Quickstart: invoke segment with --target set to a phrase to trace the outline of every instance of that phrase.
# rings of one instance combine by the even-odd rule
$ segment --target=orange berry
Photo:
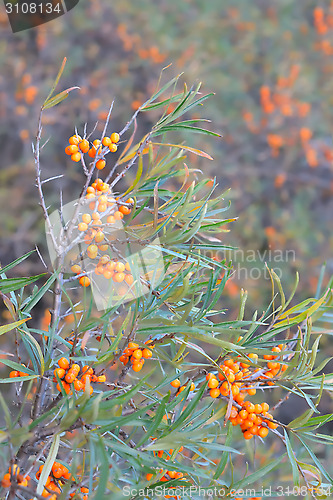
[[[65,376],[66,372],[66,370],[62,368],[58,368],[54,370],[54,376],[59,375],[57,376],[61,379]]]
[[[110,279],[114,276],[114,272],[112,271],[106,270],[103,272],[103,276],[107,279],[109,280]]]
[[[129,207],[125,206],[121,206],[120,205],[119,210],[123,215],[127,215],[131,213],[131,209]]]
[[[106,382],[106,377],[105,375],[102,375],[98,376],[96,381],[99,383],[103,383]]]
[[[90,223],[92,219],[90,214],[86,213],[82,215],[82,222],[88,224]]]
[[[247,410],[244,409],[239,412],[239,416],[244,420],[247,419],[248,415],[248,414]]]
[[[138,372],[142,369],[143,365],[143,361],[142,363],[141,360],[139,361],[135,361],[132,366],[132,367],[135,372]]]
[[[82,140],[82,138],[78,135],[73,135],[73,136],[69,138],[69,143],[72,145],[78,145]]]
[[[77,379],[75,379],[74,382],[74,387],[76,391],[82,391],[84,390],[84,386],[83,382]]]
[[[129,342],[128,347],[129,349],[134,350],[139,348],[139,345],[138,344],[133,342]]]
[[[126,203],[134,205],[134,199],[132,198],[128,198],[130,199],[126,200]]]
[[[259,429],[258,425],[253,425],[253,426],[249,428],[249,433],[250,431],[253,435],[257,435]]]
[[[99,159],[96,163],[96,165],[95,165],[98,170],[100,170],[104,169],[105,165],[106,165],[106,161],[103,159]]]
[[[121,262],[117,262],[115,268],[116,271],[120,273],[123,273],[125,269],[125,265]]]
[[[97,212],[93,212],[92,215],[92,219],[95,221],[100,220],[100,214]]]
[[[114,224],[116,221],[115,217],[111,215],[112,216],[108,216],[107,219],[107,223],[112,224]]]
[[[214,388],[210,390],[210,396],[213,398],[217,398],[220,394],[220,389],[216,388]]]
[[[142,353],[142,357],[146,359],[150,359],[152,356],[152,351],[150,349],[144,348],[146,349],[143,349]],[[126,276],[125,279],[126,281]]]
[[[119,220],[123,219],[123,215],[120,211],[116,211],[114,214],[114,216],[115,220]]]
[[[104,239],[104,233],[102,231],[98,231],[95,236],[95,242],[98,243],[102,242]]]
[[[207,373],[206,378],[207,382],[208,381],[213,378],[217,378],[216,377],[213,373]]]
[[[251,388],[247,390],[247,393],[250,395],[254,395],[256,394],[256,390],[255,388]]]
[[[195,384],[192,382],[190,386],[190,391],[194,391],[195,389]]]
[[[65,369],[63,370],[67,370],[69,366],[69,362],[67,358],[63,357],[59,359],[58,363],[59,367]]]
[[[88,277],[84,276],[82,277],[81,277],[79,281],[80,285],[84,287],[88,287],[90,284],[90,279]]]
[[[255,411],[255,407],[254,404],[248,401],[245,401],[244,404],[244,406],[248,412],[249,413],[253,413]]]
[[[116,273],[113,277],[113,281],[114,281],[118,283],[119,283],[123,282],[125,278],[125,274],[123,273]]]
[[[265,402],[261,404],[262,410],[263,413],[268,411],[269,410],[269,406],[268,403]]]
[[[15,378],[19,376],[19,372],[17,371],[11,371],[9,375],[10,378]]]
[[[99,139],[95,139],[93,142],[93,145],[97,147],[98,146],[102,143],[101,142]]]
[[[107,209],[107,204],[105,203],[99,203],[98,207],[98,211],[101,212],[105,212]]]
[[[78,230],[82,232],[86,231],[88,229],[88,225],[84,222],[82,222],[78,224]]]
[[[107,137],[104,137],[102,141],[103,146],[105,146],[109,147],[112,143],[111,138]]]
[[[130,287],[133,284],[134,280],[133,276],[131,274],[127,274],[126,276],[125,274],[125,281]]]
[[[128,363],[129,359],[129,357],[125,355],[121,355],[123,356],[120,356],[119,360],[125,365]]]
[[[76,376],[77,375],[70,370],[66,375],[65,378],[66,382],[70,384],[75,380]]]
[[[79,147],[78,149],[77,145],[70,145],[65,148],[65,153],[70,156],[73,154],[78,152],[79,151]]]
[[[92,244],[93,245],[89,245],[87,249],[87,253],[89,254],[89,253],[93,254],[97,254],[98,250],[98,247],[96,245]]]
[[[269,431],[266,427],[260,427],[258,431],[258,435],[262,438],[264,438],[268,435]]]
[[[72,161],[77,162],[79,162],[81,159],[81,154],[78,152],[77,152],[71,155],[71,157]]]
[[[84,139],[79,143],[79,148],[83,153],[87,153],[88,152],[90,147],[89,142],[88,140]]]
[[[231,368],[233,366],[234,362],[232,359],[226,359],[223,363],[225,366]]]
[[[154,474],[148,473],[146,475],[146,480],[149,481],[152,479],[153,475]]]
[[[113,144],[114,142],[115,144],[119,142],[120,138],[119,134],[114,132],[115,133],[112,133],[110,138]]]
[[[177,388],[179,388],[181,384],[179,379],[178,378],[174,380],[170,383],[172,387]]]
[[[135,351],[134,349],[133,356],[134,358],[138,360],[142,358],[142,350],[140,349],[136,349]]]
[[[248,430],[244,432],[243,435],[245,439],[249,440],[253,438],[253,434],[249,431]]]
[[[259,404],[255,404],[255,408],[254,413],[258,414],[261,413],[262,413],[262,406]]]
[[[110,152],[116,152],[118,148],[116,144],[112,143],[109,147]]]
[[[214,389],[218,387],[219,383],[219,381],[215,378],[211,378],[208,382],[208,386],[210,389]]]

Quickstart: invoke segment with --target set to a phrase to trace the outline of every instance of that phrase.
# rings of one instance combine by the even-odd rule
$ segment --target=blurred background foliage
[[[236,309],[241,286],[248,289],[250,309],[263,309],[269,300],[271,283],[264,271],[264,262],[282,272],[281,279],[287,289],[292,287],[296,270],[300,271],[299,299],[314,294],[322,262],[327,261],[327,280],[332,273],[333,153],[332,139],[333,1],[258,0],[206,1],[145,0],[110,2],[106,0],[81,1],[71,12],[56,20],[29,31],[12,34],[4,10],[1,10],[0,65],[0,139],[2,147],[0,179],[1,238],[0,262],[4,265],[37,245],[46,247],[42,216],[37,204],[31,143],[34,138],[39,109],[64,56],[68,59],[62,83],[63,87],[78,85],[80,89],[61,107],[52,108],[45,117],[45,137],[51,137],[42,155],[43,176],[66,174],[64,178],[47,185],[50,204],[58,205],[60,188],[66,202],[80,192],[83,178],[81,170],[63,152],[75,125],[81,131],[85,121],[91,131],[97,119],[101,132],[111,100],[116,99],[110,127],[116,130],[121,129],[133,112],[153,92],[162,68],[172,64],[165,72],[167,79],[183,71],[185,81],[203,81],[203,92],[215,91],[216,95],[206,103],[205,114],[213,123],[212,129],[224,135],[220,140],[197,135],[197,142],[189,145],[203,149],[213,156],[215,161],[210,163],[195,156],[188,158],[191,168],[204,168],[205,175],[216,176],[222,190],[231,187],[230,196],[232,204],[228,216],[240,218],[222,236],[223,242],[241,248],[245,253],[227,256],[235,262],[236,276],[227,285],[231,306]],[[31,258],[18,268],[21,274],[37,274],[42,268],[37,255],[31,270]],[[152,112],[141,115],[139,133],[145,133],[157,117]],[[277,252],[288,252],[275,263]],[[249,273],[254,266],[259,272]]]

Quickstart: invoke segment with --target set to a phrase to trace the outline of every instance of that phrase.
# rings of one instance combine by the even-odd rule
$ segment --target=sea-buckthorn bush
[[[70,157],[68,169],[83,168],[85,184],[73,186],[74,210],[66,223],[63,201],[60,195],[58,209],[64,239],[59,240],[43,187],[55,178],[43,178],[43,163],[48,160],[43,125],[49,109],[56,106],[60,117],[63,100],[76,91],[74,86],[55,95],[64,65],[41,109],[33,152],[36,170],[36,184],[48,239],[53,243],[57,258],[51,260],[36,248],[1,269],[0,294],[12,320],[0,327],[7,349],[1,351],[1,402],[3,413],[0,432],[1,498],[46,498],[50,500],[104,498],[199,498],[216,487],[215,497],[249,498],[246,488],[252,486],[251,498],[261,498],[261,487],[281,488],[281,481],[310,498],[332,483],[325,451],[333,438],[321,428],[333,418],[333,414],[322,414],[319,406],[323,394],[332,394],[331,375],[324,372],[328,360],[316,361],[322,333],[330,333],[321,321],[328,318],[332,300],[331,285],[299,304],[295,299],[298,277],[292,290],[287,293],[274,269],[268,269],[272,285],[272,299],[264,311],[246,310],[247,292],[241,291],[238,314],[233,317],[223,305],[225,287],[233,271],[232,263],[213,257],[218,250],[226,249],[221,230],[233,220],[224,216],[227,207],[216,180],[206,179],[203,173],[191,164],[195,155],[212,162],[213,158],[196,146],[198,132],[210,140],[220,140],[217,133],[205,128],[205,121],[188,117],[212,95],[200,93],[200,85],[178,87],[179,76],[159,87],[120,128],[113,127],[112,114],[116,102],[112,104],[99,133],[89,123],[80,130],[72,123],[72,132],[62,150],[63,161]],[[163,265],[157,259],[143,273],[117,245],[134,243],[142,249],[156,246],[157,237]],[[11,270],[37,251],[46,271],[36,276],[10,278]],[[292,394],[298,396],[306,407],[286,423],[279,418],[279,410]],[[152,113],[156,121],[147,135],[137,138],[137,123],[144,113]],[[116,298],[101,308],[95,302],[97,287],[106,285],[104,299],[112,289]],[[175,139],[181,130],[189,132],[189,144],[178,144]],[[49,304],[42,319],[34,317],[39,303]],[[123,230],[122,237],[109,230],[118,224]],[[134,293],[144,283],[143,293]]]

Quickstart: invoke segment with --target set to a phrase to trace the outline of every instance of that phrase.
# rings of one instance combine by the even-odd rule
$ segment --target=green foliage
[[[183,129],[215,136],[219,135],[194,126],[187,113],[212,95],[199,95],[199,86],[179,92],[176,88],[178,76],[156,92],[136,113],[129,125],[143,112],[162,112],[150,132],[132,146],[135,131],[112,168],[111,185],[117,187],[119,200],[130,195],[135,198],[133,210],[125,225],[128,237],[137,243],[152,242],[159,236],[166,274],[157,286],[153,276],[144,277],[149,286],[149,293],[124,304],[118,304],[101,313],[97,311],[88,290],[82,291],[68,275],[63,263],[49,276],[40,275],[29,278],[3,278],[0,290],[13,321],[0,327],[0,335],[15,335],[17,350],[13,362],[9,352],[0,363],[28,375],[10,378],[7,373],[1,382],[15,384],[15,400],[21,408],[10,407],[1,397],[5,420],[0,431],[0,454],[5,472],[10,464],[17,463],[34,477],[39,465],[45,464],[39,480],[31,482],[33,493],[41,494],[55,459],[66,465],[76,480],[64,482],[60,500],[81,486],[90,488],[89,498],[121,498],[124,485],[137,489],[149,487],[146,498],[154,498],[166,470],[184,473],[185,481],[175,477],[168,480],[168,486],[223,487],[227,493],[254,485],[257,490],[268,483],[277,488],[276,473],[287,476],[295,486],[305,486],[308,491],[321,485],[323,478],[332,484],[331,476],[316,455],[312,443],[323,446],[333,443],[330,435],[315,432],[333,419],[333,414],[322,415],[318,406],[323,393],[332,394],[332,374],[323,374],[324,365],[317,358],[321,338],[314,329],[316,322],[331,318],[332,291],[330,287],[311,298],[294,305],[293,299],[298,281],[288,298],[276,273],[271,269],[272,301],[261,315],[256,312],[247,320],[246,301],[248,293],[241,292],[238,317],[233,320],[223,308],[223,292],[232,272],[231,263],[214,259],[215,251],[229,248],[219,238],[221,229],[234,218],[224,219],[224,194],[217,194],[217,181],[204,180],[196,169],[187,166],[192,154],[211,159],[206,153],[191,146],[169,143],[168,133]],[[235,400],[230,396],[210,397],[206,374],[212,371],[225,376],[221,363],[229,357],[265,373],[265,358],[279,342],[283,345],[281,363],[286,364],[262,390],[277,404],[276,393],[301,397],[308,407],[304,413],[286,424],[273,419],[284,431],[273,429],[268,440],[276,442],[271,448],[258,436],[246,446],[240,431],[228,422]],[[107,375],[107,380],[90,394],[90,382],[82,392],[67,393],[64,387],[55,390],[61,379],[53,371],[62,357]],[[150,339],[154,344],[153,355],[140,375],[121,365],[119,358],[129,342],[136,342],[144,348]],[[53,293],[52,314],[48,330],[39,329],[27,319],[33,318],[36,306],[52,289]],[[133,183],[129,186],[122,182],[121,168],[136,170]],[[42,109],[59,103],[63,92],[52,98],[57,80]],[[176,378],[183,380],[182,392],[170,389],[170,383]],[[261,462],[255,468],[252,462],[257,452]],[[162,136],[160,144],[153,142],[153,136]],[[28,285],[38,280],[39,284],[31,291]],[[7,273],[20,259],[1,271]],[[169,103],[175,104],[173,111],[168,112]],[[22,369],[21,360],[30,365]],[[89,176],[95,170],[94,159]],[[144,476],[154,474],[148,481]]]

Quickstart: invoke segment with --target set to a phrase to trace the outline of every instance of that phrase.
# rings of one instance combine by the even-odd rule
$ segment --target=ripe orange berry
[[[77,152],[71,155],[71,157],[72,161],[77,162],[79,162],[81,159],[81,154],[78,152]]]
[[[65,379],[68,384],[71,384],[75,379],[77,375],[73,372],[71,370],[66,374]]]
[[[93,142],[93,145],[97,147],[98,146],[102,143],[101,142],[99,139],[95,139]]]
[[[143,367],[143,363],[140,359],[140,361],[135,361],[132,366],[132,367],[135,372],[139,372],[142,368]]]
[[[65,153],[70,156],[75,153],[79,151],[79,148],[75,145],[70,145],[65,148]]]
[[[88,152],[90,147],[89,142],[88,140],[84,139],[79,143],[79,148],[83,153],[87,153]]]
[[[112,143],[111,138],[107,137],[104,137],[102,141],[103,146],[105,146],[109,147]]]
[[[65,369],[63,370],[67,370],[69,366],[69,362],[67,358],[63,357],[59,359],[58,363],[59,367]]]
[[[115,268],[116,271],[120,273],[123,273],[125,269],[125,265],[121,262],[117,262]]]
[[[77,379],[75,379],[74,382],[74,387],[76,391],[82,391],[84,390],[84,386],[83,382]]]
[[[269,407],[268,403],[265,402],[261,404],[263,414],[264,412],[268,412],[269,408]]]
[[[213,398],[217,398],[220,394],[220,389],[216,388],[214,388],[210,390],[210,396]]]
[[[126,276],[125,274],[125,281],[130,287],[133,284],[134,280],[133,276],[131,274],[127,274]]]
[[[104,168],[106,164],[106,161],[103,159],[99,159],[96,163],[96,168],[99,170],[105,169]]]
[[[129,207],[125,206],[121,206],[120,205],[119,210],[123,215],[127,215],[131,213],[131,209]]]
[[[258,435],[262,438],[264,438],[268,435],[269,431],[266,427],[260,427],[258,431]]]
[[[118,148],[116,144],[112,143],[109,147],[110,152],[116,152]]]
[[[146,480],[149,481],[152,479],[153,475],[154,474],[148,473],[146,475]]]
[[[10,378],[15,378],[19,376],[19,372],[15,370],[16,371],[11,371],[9,375]]]
[[[259,404],[255,404],[255,408],[254,413],[258,414],[261,413],[262,413],[262,406]]]
[[[113,144],[114,143],[118,143],[120,139],[120,138],[119,134],[114,132],[115,133],[112,133],[110,138]]]
[[[87,249],[87,253],[93,254],[97,254],[98,250],[98,247],[96,245],[92,244],[93,245],[89,245]]]
[[[82,277],[81,277],[79,281],[80,285],[84,287],[88,287],[90,284],[90,279],[88,277],[84,276]]]
[[[113,281],[114,281],[118,283],[119,283],[123,282],[125,278],[125,274],[123,273],[116,273],[113,277]]]
[[[142,357],[142,351],[141,349],[138,349],[134,350],[134,351],[132,355],[135,359],[140,360]]]
[[[91,222],[92,218],[90,214],[86,213],[82,215],[82,222],[88,224]]]
[[[120,211],[116,211],[114,214],[114,216],[115,220],[119,220],[123,219],[123,215]]]
[[[134,199],[132,198],[128,198],[130,199],[126,200],[126,203],[131,204],[135,205],[134,204]]]
[[[78,145],[82,140],[82,138],[78,135],[73,135],[73,136],[69,138],[69,143],[72,145]]]
[[[218,387],[219,383],[219,381],[214,377],[212,377],[208,382],[208,386],[210,389],[214,389]]]
[[[128,349],[134,350],[139,348],[139,345],[138,344],[133,342],[129,342],[128,347]]]
[[[244,438],[248,440],[253,438],[253,434],[249,431],[248,430],[243,433]]]
[[[58,375],[58,376],[61,380],[64,376],[66,372],[65,369],[61,368],[58,368],[54,370],[54,376]]]
[[[88,229],[88,225],[84,222],[82,222],[78,224],[78,230],[82,232],[86,231]]]
[[[170,383],[172,387],[177,388],[179,388],[181,384],[179,379],[178,378],[174,380]]]
[[[98,243],[102,242],[104,238],[104,233],[102,231],[98,231],[95,236],[95,242]]]
[[[142,353],[142,357],[146,359],[150,359],[152,356],[152,351],[150,349],[144,348],[146,349],[143,349]],[[126,281],[126,276],[125,279]]]
[[[239,412],[239,416],[244,420],[246,420],[248,416],[248,414],[247,410],[244,409]]]
[[[97,377],[97,381],[98,383],[102,383],[106,382],[106,377],[105,375],[101,375]]]
[[[111,215],[112,216],[108,216],[107,219],[107,223],[112,224],[114,224],[116,221],[115,217]]]

